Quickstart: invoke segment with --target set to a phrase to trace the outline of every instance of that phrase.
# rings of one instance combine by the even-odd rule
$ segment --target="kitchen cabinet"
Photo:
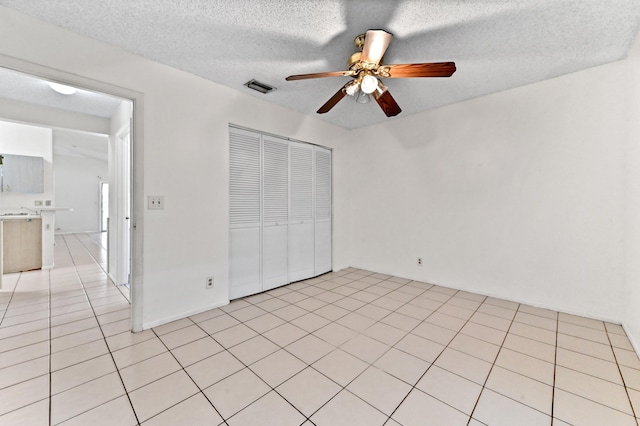
[[[42,222],[41,218],[13,218],[3,220],[3,271],[5,274],[39,269],[42,267]]]
[[[41,157],[18,155],[0,154],[3,157],[0,165],[0,192],[28,193],[44,193],[43,180],[44,159]]]

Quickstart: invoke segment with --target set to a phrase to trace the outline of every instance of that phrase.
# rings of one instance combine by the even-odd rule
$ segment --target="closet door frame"
[[[231,134],[235,132],[253,137],[259,140],[259,222],[247,224],[233,223],[231,194],[232,180],[232,153],[230,152],[230,178],[229,281],[229,296],[230,300],[255,294],[297,281],[314,277],[332,270],[333,188],[333,153],[331,148],[286,138],[230,124],[229,129],[231,152]],[[287,220],[265,220],[265,141],[287,144]],[[296,219],[292,218],[293,187],[292,176],[292,147],[310,150],[309,174],[310,178],[311,214]],[[329,217],[317,221],[316,190],[317,192],[316,157],[319,150],[329,154]],[[286,260],[275,256],[275,263],[286,263],[285,273],[273,275],[272,270],[278,271],[278,267],[271,269],[274,258],[271,253],[265,255],[267,248],[273,245],[282,248],[283,238],[286,245]],[[326,235],[328,231],[328,259],[318,260],[318,235]],[[237,275],[242,277],[246,269],[250,271],[247,277],[253,277],[253,281],[234,282]],[[304,257],[297,249],[307,253],[308,257],[305,264]],[[298,264],[298,269],[292,270],[301,257],[303,262]],[[318,227],[325,227],[323,233]],[[329,230],[325,230],[328,222]]]

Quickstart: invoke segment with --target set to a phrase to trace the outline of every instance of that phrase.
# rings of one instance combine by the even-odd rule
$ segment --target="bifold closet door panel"
[[[289,141],[265,135],[263,139],[263,174],[262,178],[263,196],[263,238],[262,243],[263,291],[271,289],[288,283],[288,227],[289,181]]]
[[[230,298],[232,299],[260,292],[262,287],[260,265],[261,233],[261,148],[260,135],[240,129],[230,128],[230,247],[229,262]]]
[[[332,270],[332,179],[331,181],[332,162],[331,151],[320,147],[314,147],[315,192],[315,236],[314,240],[315,248],[315,271],[314,275],[319,275],[328,272]]]
[[[234,299],[261,292],[260,267],[260,228],[236,228],[231,230],[230,241],[230,287],[229,291],[230,299]]]
[[[292,282],[312,277],[315,269],[314,219],[313,202],[314,191],[313,184],[313,145],[290,142],[290,193],[289,216],[289,248],[288,252],[289,266],[289,281]]]

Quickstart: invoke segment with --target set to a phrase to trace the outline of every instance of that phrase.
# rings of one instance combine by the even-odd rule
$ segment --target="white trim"
[[[625,324],[626,323],[621,323],[621,325],[634,350],[636,354],[640,357],[640,345],[635,340],[633,336],[633,335]]]
[[[195,310],[183,312],[179,314],[175,314],[169,317],[168,317],[150,322],[143,323],[143,329],[145,330],[162,325],[166,324],[173,321],[185,318],[204,312],[227,305],[231,302],[227,300],[225,302],[212,305],[207,307],[195,309]]]

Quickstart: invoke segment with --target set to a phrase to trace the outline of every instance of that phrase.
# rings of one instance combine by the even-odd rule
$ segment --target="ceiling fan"
[[[391,117],[400,113],[401,109],[380,78],[448,77],[456,71],[455,62],[400,64],[386,65],[382,63],[382,58],[394,35],[383,30],[368,30],[365,34],[361,34],[355,38],[354,43],[361,51],[353,54],[349,59],[347,65],[348,70],[342,71],[293,75],[286,78],[287,81],[338,76],[349,76],[355,78],[348,82],[316,112],[322,114],[328,112],[341,100],[346,96],[354,96],[359,103],[368,102],[370,94],[376,101],[387,116]]]

